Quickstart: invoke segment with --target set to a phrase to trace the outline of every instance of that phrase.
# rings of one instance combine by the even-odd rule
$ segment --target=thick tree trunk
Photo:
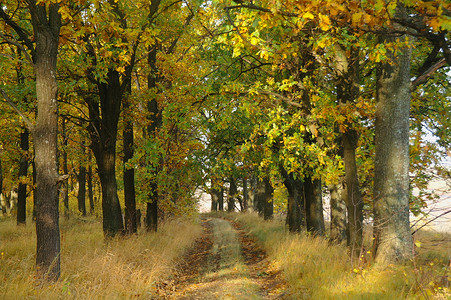
[[[355,151],[357,144],[358,135],[353,129],[348,129],[343,135],[343,154],[345,166],[345,178],[347,197],[346,195],[346,200],[348,223],[348,245],[353,253],[358,255],[361,251],[363,240],[363,202],[360,191],[355,155]]]
[[[317,179],[314,180],[310,177],[305,177],[304,180],[305,207],[306,213],[306,221],[307,231],[312,233],[316,235],[323,236],[325,233],[325,229],[323,213],[322,196],[322,189],[321,180]]]
[[[47,15],[46,6],[39,6],[29,3],[36,45],[36,52],[34,58],[36,78],[37,112],[36,124],[33,130],[33,137],[35,153],[36,178],[37,182],[36,191],[36,226],[37,244],[36,263],[39,277],[54,280],[58,279],[60,275],[60,244],[58,190],[57,138],[58,124],[58,113],[56,68],[59,34],[61,23],[61,17],[58,13],[59,6],[51,3],[48,8],[48,19]]]
[[[213,189],[210,191],[211,201],[211,212],[213,212],[218,210],[218,191]]]
[[[115,167],[115,151],[110,149],[108,152],[103,152],[100,156],[101,161],[99,167],[99,175],[101,184],[102,194],[103,227],[104,235],[107,237],[113,237],[118,233],[123,233],[123,227],[122,214],[117,192],[117,185]]]
[[[230,178],[230,184],[227,202],[227,211],[230,212],[234,211],[235,209],[236,200],[237,188],[236,182],[234,178]]]
[[[224,211],[224,191],[223,187],[221,187],[218,195],[218,210],[220,211]]]
[[[391,61],[381,62],[377,71],[375,141],[376,150],[375,161],[374,196],[374,253],[376,263],[383,265],[405,261],[412,258],[412,238],[409,225],[409,121],[410,99],[410,64],[411,48],[405,44],[408,37],[389,32],[381,36],[381,41],[389,43],[397,43],[396,55],[394,50],[387,49],[387,55]],[[404,28],[394,28],[402,30]]]
[[[363,239],[363,202],[360,191],[360,186],[358,178],[358,172],[356,163],[355,150],[358,144],[359,134],[354,128],[353,124],[350,122],[346,124],[346,128],[342,135],[342,152],[345,168],[346,200],[348,223],[348,244],[353,254],[359,254],[361,250]],[[357,48],[351,49],[350,54],[346,56],[346,52],[337,45],[336,50],[338,58],[337,68],[340,73],[337,88],[337,96],[339,103],[344,104],[356,101],[359,94],[360,78],[359,74],[360,70],[359,65],[359,52]]]
[[[216,211],[218,210],[220,194],[221,192],[221,188],[217,186],[216,185],[216,180],[212,179],[211,182],[211,187],[210,191],[211,199],[211,211]]]
[[[22,154],[20,159],[19,166],[19,175],[18,173],[19,179],[18,191],[17,210],[17,225],[26,224],[26,207],[27,189],[27,185],[24,180],[27,175],[28,171],[28,167],[29,161],[28,162],[29,140],[29,132],[25,127],[20,135],[20,142]]]
[[[268,177],[259,178],[257,182],[255,201],[257,202],[256,206],[258,214],[266,220],[272,219],[273,215],[273,203],[272,196],[274,191],[272,186]]]
[[[288,194],[287,213],[286,222],[288,226],[290,232],[300,232],[302,227],[305,225],[305,219],[304,196],[304,186],[302,180],[298,179],[295,179],[292,173],[288,174],[282,166],[280,169],[284,182],[285,187],[287,188]]]
[[[88,104],[90,117],[92,121],[88,127],[91,140],[91,148],[97,163],[102,192],[103,229],[105,237],[112,237],[119,233],[123,233],[124,228],[121,209],[117,192],[117,188],[116,173],[115,169],[116,165],[116,147],[118,128],[118,124],[122,99],[124,91],[120,83],[120,76],[118,72],[114,70],[110,70],[107,75],[106,82],[98,83],[98,93],[100,101],[98,102],[91,98],[84,99]]]
[[[344,177],[340,177],[339,183],[329,186],[330,196],[330,216],[331,220],[330,225],[330,240],[333,242],[337,242],[339,243],[347,239],[347,233],[346,210],[346,190],[344,186]]]
[[[254,207],[258,214],[258,215],[262,217],[264,212],[264,204],[265,186],[264,182],[262,179],[258,178],[256,184],[255,196],[254,201]]]

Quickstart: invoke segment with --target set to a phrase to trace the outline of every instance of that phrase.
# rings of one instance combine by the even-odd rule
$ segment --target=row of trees
[[[0,61],[5,71],[0,90],[9,106],[2,105],[2,128],[18,128],[12,136],[21,141],[22,156],[11,138],[2,135],[2,162],[11,168],[20,156],[19,178],[22,185],[26,183],[29,157],[33,156],[36,173],[35,199],[38,273],[44,278],[57,279],[60,273],[59,202],[61,186],[64,205],[68,207],[67,178],[76,172],[81,188],[85,186],[86,172],[98,176],[101,188],[103,229],[106,237],[137,232],[136,203],[146,204],[146,228],[157,231],[158,218],[165,214],[187,214],[196,208],[195,191],[202,189],[212,194],[212,209],[223,209],[222,189],[226,180],[230,186],[228,208],[235,208],[235,198],[243,211],[249,206],[248,190],[256,190],[256,208],[266,219],[272,215],[271,197],[274,187],[285,186],[287,193],[287,223],[290,231],[297,232],[303,228],[320,235],[325,233],[322,203],[323,189],[328,186],[331,196],[331,239],[346,239],[354,254],[362,248],[362,224],[365,214],[374,219],[376,261],[394,262],[410,259],[412,243],[409,225],[409,205],[416,213],[422,205],[421,199],[411,197],[411,186],[425,189],[427,166],[445,151],[449,137],[449,121],[446,70],[450,63],[449,30],[450,6],[440,1],[411,2],[359,1],[325,2],[319,1],[188,1],[159,0],[145,1],[83,0],[77,1],[27,0],[0,2]],[[441,147],[436,147],[423,138],[425,129],[435,134]],[[124,220],[118,191],[124,189]],[[32,152],[28,148],[28,131],[32,137]],[[95,173],[89,163],[91,154],[95,161]],[[239,183],[244,191],[237,197]]]

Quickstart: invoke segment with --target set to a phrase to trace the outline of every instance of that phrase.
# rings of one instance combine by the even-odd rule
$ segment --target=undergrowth
[[[161,225],[158,233],[148,233],[144,231],[135,236],[115,238],[106,242],[103,236],[101,221],[91,218],[73,218],[68,221],[62,220],[61,229],[61,279],[52,285],[39,285],[35,279],[35,252],[36,242],[33,223],[26,226],[17,226],[12,219],[1,219],[0,224],[0,299],[149,299],[155,296],[158,283],[174,274],[176,261],[201,233],[201,225],[179,219],[173,220]]]
[[[254,214],[235,214],[231,216],[237,221],[262,244],[276,268],[281,270],[285,279],[290,287],[290,294],[293,299],[451,299],[450,284],[451,273],[448,263],[450,257],[451,239],[449,234],[429,232],[422,232],[414,236],[418,246],[417,253],[414,261],[407,265],[399,266],[389,266],[383,269],[372,266],[369,258],[372,253],[365,253],[359,263],[352,264],[346,246],[330,244],[326,239],[305,234],[288,234],[283,220],[275,220],[266,222]]]

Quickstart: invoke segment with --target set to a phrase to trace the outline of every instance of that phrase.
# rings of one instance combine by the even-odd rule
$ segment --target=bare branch
[[[446,65],[447,62],[445,58],[441,58],[440,60],[431,66],[419,76],[411,83],[411,89],[413,89],[422,83],[427,81],[428,78],[435,72],[442,67]]]

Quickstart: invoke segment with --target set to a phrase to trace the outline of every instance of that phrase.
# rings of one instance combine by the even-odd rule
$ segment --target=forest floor
[[[202,236],[196,241],[194,247],[185,256],[179,265],[179,272],[171,279],[158,285],[158,294],[163,299],[279,299],[290,298],[286,291],[286,285],[282,279],[280,272],[272,267],[265,252],[259,247],[253,239],[240,229],[238,224],[225,219],[215,218],[203,218],[201,222],[204,229]]]

